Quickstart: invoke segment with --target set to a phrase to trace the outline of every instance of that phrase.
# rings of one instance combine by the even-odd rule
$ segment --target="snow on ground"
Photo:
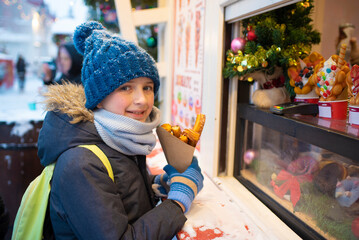
[[[46,90],[46,88],[43,84],[41,79],[35,76],[27,76],[25,84],[25,88],[23,92],[19,90],[17,78],[15,78],[14,83],[12,87],[8,89],[3,86],[0,86],[0,122],[4,122],[8,123],[17,122],[40,121],[44,119],[45,113],[40,103],[42,99],[40,92]]]

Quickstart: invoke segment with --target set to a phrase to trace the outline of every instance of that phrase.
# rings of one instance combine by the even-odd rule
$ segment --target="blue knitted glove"
[[[154,179],[152,186],[152,188],[154,192],[157,197],[167,197],[167,196],[169,189],[170,182],[167,173],[162,174],[158,175],[157,175]]]
[[[170,165],[166,165],[164,168],[165,172],[167,173],[169,177],[171,182],[170,186],[170,190],[168,194],[168,199],[176,200],[182,204],[185,208],[186,213],[189,209],[191,204],[197,194],[203,187],[203,175],[201,174],[201,170],[198,164],[198,161],[196,157],[193,157],[192,162],[185,172],[179,173],[175,168]]]

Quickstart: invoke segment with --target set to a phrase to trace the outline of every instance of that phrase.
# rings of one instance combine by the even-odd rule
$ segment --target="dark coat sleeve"
[[[101,162],[93,153],[86,149],[78,148],[74,148],[61,155],[57,162],[54,173],[51,193],[50,198],[50,208],[51,220],[54,227],[55,235],[59,236],[74,233],[77,239],[162,239],[167,240],[172,238],[182,227],[185,223],[186,219],[180,208],[170,201],[165,201],[161,204],[140,217],[130,226],[121,197],[116,186],[109,177],[105,168]]]

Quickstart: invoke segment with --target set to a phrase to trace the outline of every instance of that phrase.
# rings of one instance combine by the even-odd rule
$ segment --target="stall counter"
[[[240,183],[232,178],[211,178],[204,172],[204,186],[202,190],[196,197],[191,206],[190,210],[186,213],[187,221],[182,229],[177,235],[177,240],[209,240],[214,239],[218,240],[263,239],[301,239],[293,232],[271,212],[267,215],[269,210],[265,208],[261,202],[252,195],[243,186],[234,191],[239,191],[239,195],[228,193],[232,191],[228,185],[235,185]],[[158,141],[153,152],[147,158],[147,162],[149,170],[152,174],[159,174],[163,172],[162,168],[167,164],[164,154]],[[270,221],[265,223],[262,221]],[[275,225],[275,227],[270,226]]]

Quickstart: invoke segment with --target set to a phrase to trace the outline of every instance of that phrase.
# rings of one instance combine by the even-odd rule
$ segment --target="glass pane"
[[[156,24],[154,25],[145,25],[137,27],[136,28],[136,32],[138,40],[138,44],[150,54],[155,60],[156,61],[158,61],[158,47],[157,43],[158,37],[158,25]]]
[[[294,138],[254,123],[247,121],[244,145],[244,152],[241,170],[241,176],[248,180],[286,209],[327,239],[356,239],[354,233],[357,235],[359,230],[359,204],[357,200],[359,196],[359,166],[353,161],[321,148],[298,140]]]

